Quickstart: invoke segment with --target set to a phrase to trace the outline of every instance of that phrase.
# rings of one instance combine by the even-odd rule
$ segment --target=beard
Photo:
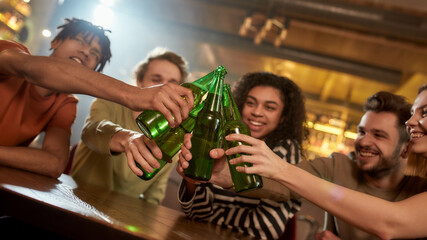
[[[363,172],[372,178],[381,178],[390,174],[400,165],[400,160],[399,162],[400,155],[400,151],[402,144],[398,144],[391,156],[385,157],[387,156],[382,155],[382,152],[380,152],[379,157],[377,164],[373,166],[368,169],[361,169]],[[364,147],[356,146],[356,152],[360,151]]]

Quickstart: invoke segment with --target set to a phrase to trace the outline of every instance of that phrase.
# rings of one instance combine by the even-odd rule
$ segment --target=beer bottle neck
[[[215,78],[215,71],[217,70],[214,70],[206,75],[191,83],[193,85],[201,89],[202,93],[203,94],[209,91],[209,88]]]
[[[224,77],[227,72],[225,68],[226,67],[220,66],[215,70],[215,76],[212,84],[210,87],[208,95],[205,106],[208,110],[213,111],[221,111],[221,106],[223,91],[223,87]]]
[[[239,111],[232,95],[232,94],[229,83],[224,85],[223,98],[223,111],[226,121],[238,120],[242,119],[241,118]]]

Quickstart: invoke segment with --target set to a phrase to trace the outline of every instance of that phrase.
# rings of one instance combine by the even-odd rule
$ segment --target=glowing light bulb
[[[51,31],[47,29],[45,29],[42,31],[42,35],[47,38],[51,36]]]
[[[104,5],[99,5],[95,8],[94,13],[94,19],[93,21],[95,25],[99,25],[105,28],[110,29],[111,29],[112,26],[114,21],[114,12],[108,7]]]

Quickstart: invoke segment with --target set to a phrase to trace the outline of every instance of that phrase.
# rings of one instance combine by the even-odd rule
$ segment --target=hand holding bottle
[[[225,121],[222,134],[225,136],[231,134],[236,133],[248,135],[250,136],[251,133],[249,128],[246,124],[242,119],[239,112],[237,105],[232,95],[231,88],[229,84],[225,84],[223,90],[223,99],[222,104]],[[251,165],[247,163],[243,163],[236,166],[229,164],[229,168],[233,184],[234,190],[237,192],[242,192],[254,190],[260,188],[262,188],[263,184],[261,177],[255,174],[246,174],[236,171],[235,167],[240,166],[245,167]],[[238,146],[243,144],[242,142],[234,141],[224,141],[224,145],[226,150],[235,146]],[[235,155],[231,155],[227,156],[228,160],[239,157],[239,154]]]
[[[178,126],[182,121],[186,119],[194,104],[194,100],[192,92],[190,89],[183,87],[174,83],[168,83],[166,84],[153,86],[151,87],[143,88],[145,94],[141,94],[141,99],[137,101],[142,101],[147,103],[145,110],[154,110],[160,112],[167,119],[169,126],[174,127]]]
[[[173,127],[168,122],[164,115],[157,111],[151,110],[142,112],[137,118],[136,122],[138,126],[144,134],[146,136],[150,139],[153,139],[158,137]],[[191,83],[187,82],[180,85],[181,86],[190,89],[192,93],[194,105],[194,109],[191,111],[198,111],[197,109],[203,100],[203,97],[208,90],[209,90],[209,86],[214,79],[215,81],[215,70],[206,75]]]
[[[211,149],[219,147],[221,135],[221,130],[223,123],[223,118],[221,114],[221,105],[223,92],[224,78],[227,72],[224,66],[218,66],[214,73],[214,79],[211,85],[202,110],[201,110],[196,119],[193,131],[193,136],[191,140],[191,155],[195,157],[184,170],[185,176],[204,181],[210,180],[212,173],[214,160],[210,157],[209,153]]]
[[[235,165],[246,162],[246,163],[250,163],[253,165],[251,167],[247,166],[245,167],[237,166],[235,170],[248,174],[257,174],[267,178],[276,179],[283,174],[284,170],[283,169],[291,165],[284,161],[269,148],[264,141],[255,138],[247,135],[241,134],[231,134],[225,137],[227,141],[239,141],[249,144],[247,145],[241,145],[229,149],[225,152],[227,156],[237,154],[245,154],[230,160],[229,161],[230,164]]]
[[[232,187],[231,175],[230,174],[229,169],[226,162],[226,157],[223,149],[219,148],[211,150],[209,154],[212,159],[214,159],[214,163],[212,172],[212,176],[209,182],[224,188],[228,188]],[[192,156],[190,151],[191,147],[191,139],[192,135],[187,133],[184,137],[184,141],[181,150],[177,167],[177,172],[185,179],[187,183],[195,184],[197,185],[201,183],[207,181],[201,181],[186,177],[183,172],[189,165],[188,161],[192,160]]]
[[[158,168],[160,164],[155,157],[162,158],[162,153],[161,151],[154,141],[147,138],[142,134],[134,131],[126,130],[122,130],[114,134],[110,141],[110,150],[113,152],[123,152],[126,154],[127,160],[128,165],[132,172],[139,176],[143,174],[142,170],[136,166],[136,162],[145,170],[149,172],[153,172],[153,168]]]

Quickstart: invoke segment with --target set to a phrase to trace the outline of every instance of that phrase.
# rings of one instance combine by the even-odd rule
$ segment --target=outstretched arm
[[[427,210],[424,205],[427,200],[427,192],[419,194],[405,200],[398,202],[391,202],[339,186],[321,179],[301,169],[283,161],[268,148],[265,143],[249,136],[233,134],[226,137],[227,140],[233,140],[247,142],[250,146],[242,145],[228,150],[225,154],[230,155],[238,153],[244,153],[251,154],[251,156],[244,155],[231,161],[232,165],[241,162],[248,162],[253,164],[253,166],[244,168],[238,166],[236,170],[251,174],[255,173],[270,178],[279,182],[298,194],[303,197],[336,216],[362,229],[383,239],[398,238],[410,238],[423,237],[427,236],[427,230],[423,224],[427,219]]]
[[[148,88],[141,89],[92,70],[69,59],[65,59],[53,57],[31,56],[22,50],[16,49],[8,49],[0,52],[0,75],[10,75],[20,77],[31,83],[57,92],[85,94],[115,102],[125,106],[135,111],[148,110],[155,110],[161,112],[166,118],[171,126],[175,126],[188,117],[188,114],[194,104],[194,100],[192,95],[191,90],[172,83]]]

